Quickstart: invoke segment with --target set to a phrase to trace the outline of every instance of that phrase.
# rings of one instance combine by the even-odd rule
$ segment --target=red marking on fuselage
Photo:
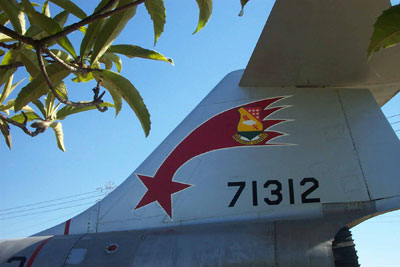
[[[70,219],[65,222],[64,235],[69,235],[69,232],[71,219]]]
[[[202,154],[219,149],[248,146],[238,142],[231,137],[237,133],[238,108],[242,108],[246,109],[256,105],[263,107],[264,109],[270,105],[286,97],[275,97],[245,104],[241,106],[232,108],[216,115],[200,125],[181,141],[165,159],[154,175],[154,177],[136,174],[147,188],[147,191],[137,205],[135,209],[145,206],[155,201],[157,201],[166,212],[170,218],[172,218],[171,199],[172,194],[180,191],[191,186],[191,185],[175,182],[173,180],[174,175],[179,168],[189,160]],[[267,134],[265,141],[251,145],[252,147],[270,145],[268,141],[284,134],[273,131],[267,131],[268,128],[286,120],[264,120],[262,123]],[[280,108],[272,108],[275,112]]]
[[[27,267],[31,267],[35,259],[39,252],[43,247],[52,237],[49,238],[45,240],[35,249],[26,266]]]

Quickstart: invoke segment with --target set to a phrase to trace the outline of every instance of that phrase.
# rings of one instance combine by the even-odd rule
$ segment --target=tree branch
[[[138,0],[138,1],[130,3],[118,8],[116,8],[112,10],[107,12],[101,13],[101,10],[76,23],[70,25],[65,27],[64,30],[61,31],[55,34],[45,37],[43,39],[39,40],[44,43],[48,43],[56,40],[72,32],[77,30],[81,27],[88,24],[100,19],[105,18],[120,12],[132,7],[136,6],[145,2],[147,0]],[[110,0],[110,2],[106,5],[111,6],[111,3],[115,2],[115,0]],[[101,9],[104,10],[105,8]]]
[[[4,121],[8,122],[8,123],[20,128],[21,129],[28,135],[29,135],[32,137],[33,137],[39,134],[44,132],[47,129],[43,128],[38,128],[33,132],[29,130],[26,126],[26,123],[19,123],[5,116],[1,113],[0,114],[0,119]],[[25,114],[24,116],[26,116]]]
[[[7,49],[16,49],[18,47],[18,43],[8,44],[7,44],[4,42],[0,42],[0,46]]]
[[[79,69],[68,64],[64,61],[55,55],[52,51],[45,47],[43,49],[54,61],[61,65],[68,70],[72,72],[79,72]]]
[[[20,67],[24,66],[22,62],[15,62],[15,63],[7,65],[0,65],[0,70],[6,70]]]
[[[101,84],[102,82],[102,80],[100,80],[97,82],[97,86],[91,90],[94,92],[94,100],[97,99],[102,99],[103,95],[104,97],[105,91],[103,91],[103,93],[99,96]],[[98,104],[96,104],[96,108],[101,112],[104,112],[108,110],[108,107],[104,106],[106,107],[100,107],[100,105]]]
[[[53,53],[52,51],[45,47],[45,48],[42,49],[47,53],[48,56],[54,60],[55,61],[52,61],[48,59],[45,60],[48,62],[56,62],[62,66],[66,69],[71,72],[82,73],[87,73],[91,72],[95,70],[99,70],[100,69],[89,68],[79,67],[75,67],[70,65]],[[1,64],[0,66],[1,68]]]
[[[104,95],[102,95],[99,97],[95,96],[93,101],[89,102],[73,102],[65,99],[61,96],[59,94],[55,89],[48,75],[44,64],[44,60],[42,54],[42,49],[39,44],[35,47],[38,60],[40,69],[47,84],[51,91],[58,100],[62,103],[69,106],[85,107],[92,106],[96,106],[98,110],[103,112],[107,110],[102,110],[99,105],[104,101],[100,98]]]
[[[23,35],[19,34],[16,32],[2,25],[0,25],[0,32],[14,39],[28,44],[35,45],[37,41],[37,40],[34,39]]]

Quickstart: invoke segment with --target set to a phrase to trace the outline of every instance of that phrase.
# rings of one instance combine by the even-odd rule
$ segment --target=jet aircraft
[[[400,148],[398,138],[379,108],[397,93],[400,83],[400,51],[398,46],[374,55],[369,62],[366,53],[374,21],[390,4],[388,0],[363,0],[361,9],[359,0],[277,0],[246,69],[230,72],[136,170],[115,190],[101,201],[82,213],[58,225],[27,238],[0,241],[0,266],[220,266],[358,266],[357,255],[348,229],[374,216],[400,208]]]

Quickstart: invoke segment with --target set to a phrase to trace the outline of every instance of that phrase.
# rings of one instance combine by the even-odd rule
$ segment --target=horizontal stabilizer
[[[272,86],[284,86],[314,87],[369,88],[379,105],[383,105],[397,93],[400,87],[400,46],[394,47],[372,55],[372,60],[368,61],[367,51],[373,30],[373,26],[378,16],[390,6],[390,0],[277,0],[270,15],[240,82],[240,86],[255,86],[259,87]]]

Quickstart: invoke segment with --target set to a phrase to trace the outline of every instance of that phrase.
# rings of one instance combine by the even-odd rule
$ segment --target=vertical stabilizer
[[[79,215],[39,234],[79,234],[89,232],[104,232],[180,226],[217,222],[234,223],[245,221],[275,222],[281,220],[328,219],[336,223],[341,215],[340,227],[354,219],[400,207],[400,164],[400,146],[399,141],[375,100],[382,104],[395,92],[394,86],[399,82],[400,54],[392,54],[397,48],[379,53],[368,64],[366,52],[373,22],[383,9],[389,7],[389,1],[383,0],[277,0],[269,19],[246,70],[235,71],[227,75],[209,94],[136,170],[117,189],[96,205]],[[289,241],[281,247],[288,249]]]

